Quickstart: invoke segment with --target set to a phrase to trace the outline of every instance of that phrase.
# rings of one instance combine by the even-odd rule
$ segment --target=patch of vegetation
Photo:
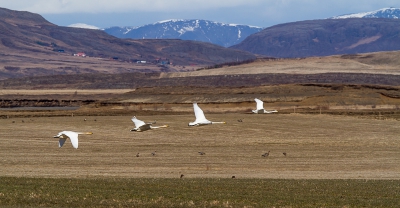
[[[216,64],[212,66],[210,66],[203,68],[198,69],[195,71],[198,71],[206,69],[213,69],[225,67],[241,65],[252,63],[256,61],[256,59],[249,59],[247,60],[239,61],[223,63],[219,64]]]
[[[36,41],[37,44],[43,46],[49,46],[51,45],[45,42],[40,41]]]
[[[16,71],[20,70],[20,67],[10,66],[4,66],[4,70],[5,69],[9,71]]]
[[[288,180],[266,179],[153,179],[146,178],[128,179],[65,179],[31,178],[1,177],[0,190],[0,207],[7,207],[274,207],[399,207],[400,180]]]

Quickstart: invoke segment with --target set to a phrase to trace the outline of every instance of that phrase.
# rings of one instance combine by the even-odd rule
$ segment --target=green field
[[[156,179],[68,179],[28,178],[0,177],[0,207],[7,207],[400,207],[400,180],[283,180],[261,179]]]

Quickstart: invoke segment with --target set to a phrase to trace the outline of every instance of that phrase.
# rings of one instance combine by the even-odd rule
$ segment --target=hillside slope
[[[351,54],[371,52],[400,50],[400,20],[396,19],[368,18],[364,19],[358,18],[350,19],[335,19],[315,20],[287,23],[269,27],[258,33],[251,35],[239,44],[231,47],[235,49],[244,50],[252,53],[281,58],[294,57],[326,56],[338,54]]]
[[[142,71],[147,71],[143,65],[136,65],[137,61],[144,61],[154,72],[154,66],[161,64],[161,60],[166,63],[159,70],[166,71],[176,71],[177,68],[170,68],[169,64],[184,66],[197,65],[207,66],[227,62],[255,59],[254,55],[250,53],[202,42],[178,40],[126,40],[117,38],[99,30],[64,27],[57,26],[47,21],[39,15],[27,12],[16,11],[0,8],[0,55],[4,57],[0,62],[0,79],[25,76],[77,73],[93,73],[97,71],[103,71],[107,68],[115,72],[119,65],[113,66],[109,62],[106,67],[102,67],[98,60],[90,60],[82,61],[81,57],[71,57],[82,51],[86,56],[104,60],[115,60],[132,64],[124,66],[122,72],[133,71],[138,68]],[[73,62],[87,62],[84,67]]]
[[[400,52],[380,52],[378,53],[373,53],[354,55],[345,55],[325,57],[313,57],[301,59],[257,59],[256,61],[235,66],[222,66],[218,68],[196,70],[191,72],[171,72],[165,73],[161,72],[145,73],[95,74],[63,75],[59,75],[36,77],[19,78],[4,80],[0,80],[0,88],[7,89],[63,89],[67,88],[78,89],[127,89],[149,87],[166,87],[170,86],[181,87],[189,86],[198,87],[249,87],[269,85],[290,84],[358,84],[399,86],[400,80],[400,71],[398,67],[399,63]]]

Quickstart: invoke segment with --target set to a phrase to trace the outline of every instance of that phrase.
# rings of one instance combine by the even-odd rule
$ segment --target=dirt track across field
[[[297,179],[400,179],[400,132],[399,121],[391,120],[364,119],[345,116],[289,114],[248,114],[230,113],[228,114],[206,114],[208,119],[214,121],[226,121],[228,124],[217,124],[199,127],[188,127],[186,123],[194,121],[194,115],[157,115],[151,116],[135,115],[145,121],[157,121],[156,125],[169,124],[169,128],[140,132],[129,132],[132,127],[131,116],[65,117],[44,117],[0,119],[0,176],[11,176],[71,178],[112,177],[134,177],[174,178],[184,174],[186,178],[226,178],[235,175],[236,178],[274,178]],[[94,135],[82,135],[79,139],[79,149],[74,149],[68,140],[62,148],[58,148],[58,140],[52,137],[62,130],[91,131]],[[268,158],[260,156],[270,150]],[[205,155],[198,154],[201,150]],[[155,150],[156,156],[151,155]],[[136,157],[137,152],[140,156]]]

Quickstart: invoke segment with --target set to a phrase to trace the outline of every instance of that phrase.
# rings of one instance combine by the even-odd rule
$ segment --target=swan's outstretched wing
[[[68,137],[65,133],[65,131],[61,131],[63,132],[59,132],[55,137],[54,135],[54,138],[58,138],[59,140],[59,146],[60,148],[64,145],[65,141],[69,138]]]
[[[131,120],[132,120],[135,125],[136,128],[140,128],[139,127],[146,124],[145,122],[138,119],[134,116]]]
[[[263,101],[260,100],[256,98],[253,100],[255,100],[257,105],[256,104],[256,109],[257,111],[260,110],[264,109],[263,105]]]
[[[76,148],[78,148],[78,134],[77,132],[69,131],[61,131],[63,132],[59,132],[54,138],[59,138],[59,147],[61,148],[64,144],[67,139],[70,139],[71,142],[73,147]]]
[[[144,131],[152,129],[152,128],[151,124],[145,124],[139,127],[140,131]]]
[[[67,139],[70,139],[71,142],[73,147],[76,149],[78,148],[78,135],[81,134],[85,134],[90,135],[94,133],[90,132],[83,132],[65,131],[61,131],[63,132],[59,132],[54,138],[59,138],[59,147],[62,147]]]
[[[64,144],[66,140],[65,138],[59,138],[59,147],[61,148]]]
[[[204,114],[204,113],[197,104],[198,103],[193,103],[194,111],[196,119],[195,122],[196,123],[210,122],[211,121],[207,120]]]
[[[64,134],[69,138],[71,142],[73,147],[76,149],[78,148],[78,133],[76,132],[68,131],[64,131]]]

